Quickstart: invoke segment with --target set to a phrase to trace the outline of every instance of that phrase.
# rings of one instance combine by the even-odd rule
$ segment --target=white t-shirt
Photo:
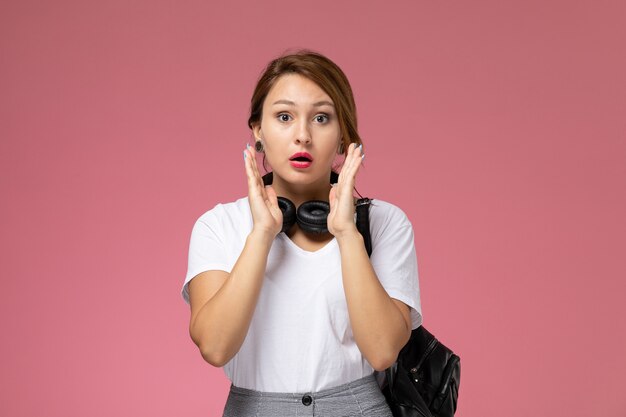
[[[267,392],[313,392],[343,384],[371,374],[373,370],[356,345],[350,324],[342,279],[340,251],[335,238],[316,252],[304,251],[283,233],[279,233],[273,243],[268,257],[264,280],[255,311],[246,337],[239,351],[224,367],[225,373],[235,386]],[[411,307],[412,328],[417,328],[422,323],[417,264],[412,226],[402,210],[392,204],[376,199],[370,206],[370,228],[372,240],[371,262],[379,280],[389,295]],[[197,274],[209,270],[231,271],[242,250],[253,225],[248,199],[244,197],[234,202],[218,205],[201,216],[194,225],[190,242],[188,270],[182,289],[183,299],[189,304],[188,284]]]

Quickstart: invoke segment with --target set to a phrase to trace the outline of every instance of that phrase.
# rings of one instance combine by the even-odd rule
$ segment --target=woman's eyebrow
[[[319,101],[312,104],[313,106],[317,107],[325,105],[329,105],[333,107],[335,106],[332,102],[325,100],[321,100],[323,101]],[[295,102],[288,100],[277,100],[277,101],[272,104],[274,105],[281,104],[292,105],[290,106],[295,106]]]

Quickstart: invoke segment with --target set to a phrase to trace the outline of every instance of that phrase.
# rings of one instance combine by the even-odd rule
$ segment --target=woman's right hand
[[[253,219],[253,232],[259,232],[273,239],[282,229],[283,218],[282,213],[279,207],[276,193],[271,186],[264,186],[262,178],[258,170],[256,162],[256,152],[253,147],[248,145],[244,151],[244,160],[248,184],[248,190],[249,202]]]

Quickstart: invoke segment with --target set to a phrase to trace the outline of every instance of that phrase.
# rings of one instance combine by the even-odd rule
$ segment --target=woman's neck
[[[330,174],[327,178],[311,184],[296,184],[290,183],[277,176],[273,176],[273,181],[272,186],[278,196],[284,197],[292,201],[297,208],[306,201],[315,200],[328,201],[331,188],[330,181],[329,182]]]

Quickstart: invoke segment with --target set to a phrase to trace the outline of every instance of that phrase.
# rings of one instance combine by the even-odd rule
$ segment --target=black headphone
[[[295,204],[288,199],[283,197],[278,197],[278,204],[283,214],[283,224],[281,232],[287,232],[296,222],[303,231],[310,233],[320,234],[328,232],[327,223],[327,218],[330,211],[330,206],[328,202],[319,200],[313,200],[302,203],[296,210]],[[262,177],[265,186],[273,184],[273,173],[269,172]],[[338,182],[338,174],[331,170],[330,183],[334,184]]]

